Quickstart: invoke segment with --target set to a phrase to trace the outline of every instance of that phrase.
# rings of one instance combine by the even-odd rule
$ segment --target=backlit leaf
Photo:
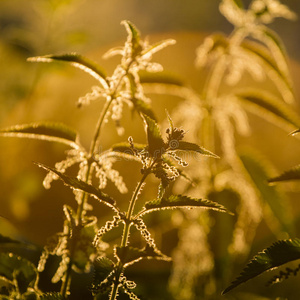
[[[178,146],[175,150],[188,151],[196,152],[202,155],[209,156],[216,158],[218,158],[220,157],[202,147],[196,144],[188,142],[182,141],[178,141]]]
[[[36,289],[38,280],[38,273],[35,267],[32,263],[25,259],[19,256],[15,255],[11,253],[0,253],[0,275],[6,278],[12,282],[15,281],[15,283],[22,294],[26,292],[28,288]]]
[[[278,67],[281,71],[286,77],[286,78],[289,82],[291,85],[291,79],[290,77],[288,65],[286,59],[287,56],[285,48],[282,42],[277,34],[273,31],[267,27],[263,27],[262,31],[264,35],[265,38],[267,39],[266,42],[274,57],[278,66]]]
[[[252,180],[256,187],[259,191],[261,195],[264,202],[267,203],[274,216],[281,226],[283,230],[287,232],[291,235],[294,233],[294,229],[292,225],[292,219],[290,214],[288,213],[290,210],[284,194],[279,191],[277,187],[268,185],[268,178],[270,178],[270,173],[272,172],[271,167],[264,159],[252,151],[250,152],[245,152],[240,155],[240,157]]]
[[[164,141],[163,141],[159,127],[155,120],[154,120],[150,118],[146,115],[144,115],[144,119],[146,123],[146,127],[147,137],[149,149],[149,154],[154,157],[160,157],[164,152]]]
[[[92,289],[93,295],[95,295],[99,293],[103,294],[107,294],[109,291],[111,287],[111,282],[108,280],[106,280],[111,273],[113,272],[114,268],[114,264],[109,258],[105,257],[100,257],[95,260],[93,264],[94,266],[94,276],[92,285]]]
[[[140,77],[140,82],[143,84],[167,84],[179,86],[184,86],[184,84],[183,80],[174,75],[171,74],[164,71],[160,72],[152,73],[144,71],[140,71],[139,75]]]
[[[7,128],[0,130],[0,136],[36,139],[66,144],[74,148],[79,148],[78,137],[77,132],[72,129],[61,123],[42,122],[40,123],[34,123],[30,124],[18,125]]]
[[[95,254],[96,253],[96,249],[93,244],[93,242],[96,232],[95,226],[84,226],[86,227],[80,229],[80,232],[78,232],[78,239],[76,249],[74,252],[73,258],[73,262],[80,272],[83,272],[87,270],[91,259],[90,260],[91,255]]]
[[[2,236],[4,235],[0,234],[0,245],[7,244],[21,244],[21,242],[10,238],[11,237]]]
[[[285,181],[298,180],[300,179],[300,165],[298,165],[289,170],[276,177],[272,178],[268,180],[270,183],[277,182]]]
[[[295,130],[288,134],[293,136],[299,133],[300,131],[300,129],[296,129],[298,130]]]
[[[294,127],[300,127],[300,118],[293,108],[281,101],[277,98],[268,93],[263,92],[259,91],[250,91],[246,92],[238,93],[237,96],[240,100],[242,100],[247,104],[253,105],[264,113],[268,112],[269,113],[283,121],[289,125],[291,125]],[[255,110],[252,111],[255,113]]]
[[[71,177],[64,174],[53,168],[47,166],[40,163],[36,163],[38,166],[43,168],[48,171],[52,172],[59,176],[59,177],[65,184],[73,189],[78,190],[84,191],[85,192],[96,198],[105,204],[111,207],[114,207],[115,203],[114,199],[111,198],[111,197],[104,193],[100,190],[89,184],[74,177]]]
[[[148,47],[142,51],[142,55],[148,55],[146,56],[152,55],[157,52],[166,47],[170,45],[174,45],[176,42],[175,40],[171,39],[166,39],[168,40],[163,40],[156,43]]]
[[[125,20],[120,23],[123,25],[124,25],[128,34],[128,39],[131,43],[131,45],[133,52],[132,54],[135,55],[142,50],[142,47],[140,45],[140,36],[139,32],[135,26],[129,21]]]
[[[60,293],[54,292],[49,292],[51,293],[46,293],[42,295],[41,295],[40,299],[43,300],[65,300],[65,299]]]
[[[300,259],[300,239],[291,239],[287,240],[278,241],[266,249],[256,255],[247,265],[236,280],[233,281],[232,284],[223,291],[223,295],[239,285],[257,276],[266,271],[274,268],[294,260]]]
[[[215,210],[221,212],[225,212],[231,214],[225,207],[215,202],[206,199],[192,198],[187,196],[179,195],[172,195],[166,198],[165,197],[151,201],[145,203],[145,207],[146,211],[143,213],[147,213],[152,211],[164,209],[183,208],[197,208],[195,207]]]
[[[86,72],[102,83],[106,88],[107,85],[106,80],[106,76],[103,70],[94,62],[78,54],[74,53],[69,53],[71,54],[55,55],[49,55],[33,57],[28,59],[28,61],[35,62],[48,62],[57,61],[68,62],[72,64],[74,66]]]
[[[242,44],[243,49],[247,51],[249,55],[253,55],[258,58],[266,69],[266,73],[270,75],[271,79],[276,82],[275,83],[281,93],[283,97],[286,102],[292,102],[294,97],[293,94],[293,89],[290,83],[290,80],[285,73],[284,74],[278,66],[277,63],[274,59],[266,49],[265,47],[258,45],[259,44],[248,41]]]
[[[242,0],[233,0],[233,1],[237,7],[238,6],[239,8],[243,8],[244,7],[243,4]]]
[[[129,143],[127,142],[121,142],[123,143],[119,143],[112,145],[111,149],[114,151],[117,151],[127,153],[129,154],[133,152],[132,151]],[[146,148],[146,144],[144,144],[134,143],[134,148],[140,151]]]

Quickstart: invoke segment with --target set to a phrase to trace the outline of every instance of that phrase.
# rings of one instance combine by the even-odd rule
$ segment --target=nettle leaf
[[[124,247],[116,247],[115,251],[118,258],[124,266],[125,267],[126,267],[141,260],[142,259],[164,259],[169,261],[171,259],[159,252],[158,250],[151,247],[147,244],[147,246],[143,249],[128,246]]]
[[[92,287],[91,287],[93,295],[97,295],[99,293],[104,294],[108,294],[111,288],[112,280],[114,278],[109,278],[109,275],[111,275],[115,267],[114,263],[109,258],[105,257],[100,257],[95,260],[93,264],[94,266],[94,273]]]
[[[176,41],[173,39],[167,39],[155,43],[155,44],[148,46],[144,49],[143,50],[141,54],[144,56],[146,55],[148,56],[152,55],[157,52],[161,50],[170,45],[172,45],[176,44]]]
[[[15,255],[11,253],[0,253],[0,275],[6,278],[10,281],[15,283],[21,294],[25,293],[28,288],[36,289],[38,280],[38,273],[35,267],[32,263],[25,259],[19,256]]]
[[[39,167],[43,168],[48,171],[52,172],[59,176],[59,177],[65,184],[73,189],[78,190],[84,191],[110,207],[116,208],[115,207],[115,200],[100,190],[89,184],[74,177],[71,177],[64,174],[53,168],[47,166],[40,163],[36,163]]]
[[[156,117],[150,105],[144,101],[140,99],[132,98],[131,101],[133,104],[134,105],[134,109],[141,114],[146,115],[150,118],[154,120],[156,120]]]
[[[4,235],[0,234],[0,246],[4,244],[21,244],[21,242],[10,238],[11,237],[2,236]]]
[[[40,300],[65,300],[65,299],[60,293],[54,292],[49,292],[51,293],[46,293],[41,295],[40,298]]]
[[[218,158],[220,157],[215,154],[196,144],[188,142],[182,141],[178,141],[178,147],[174,149],[176,150],[185,151],[189,151],[196,152],[202,155],[209,156],[216,158]]]
[[[112,145],[111,149],[114,151],[122,152],[133,155],[133,152],[129,143],[127,142],[121,142],[123,143],[119,143]],[[139,151],[141,151],[145,149],[147,145],[145,144],[134,143],[134,148],[138,150]]]
[[[192,198],[187,196],[181,195],[172,195],[166,198],[165,197],[151,201],[145,203],[145,210],[143,214],[158,210],[164,209],[185,208],[196,208],[196,207],[214,210],[221,212],[225,212],[231,214],[233,214],[229,211],[223,206],[215,202],[206,199],[196,198]]]
[[[211,35],[207,38],[211,39],[212,43],[212,47],[209,50],[208,54],[211,54],[212,52],[219,51],[219,48],[223,49],[227,49],[229,45],[229,43],[228,39],[224,34],[220,33],[216,33],[216,34]]]
[[[233,0],[233,1],[237,7],[242,8],[240,9],[244,8],[244,6],[242,0]]]
[[[264,114],[267,112],[278,118],[286,123],[295,127],[300,127],[300,118],[298,114],[294,111],[292,107],[281,101],[277,98],[268,93],[259,91],[254,91],[242,92],[235,95],[241,100],[250,104],[255,105],[255,107],[260,109]]]
[[[279,37],[274,31],[269,28],[265,26],[261,28],[261,33],[262,31],[266,43],[271,51],[271,52],[275,59],[278,67],[280,70],[285,76],[290,85],[292,85],[292,81],[290,77],[289,70],[286,58],[287,56],[285,48]]]
[[[300,129],[296,129],[298,130],[295,130],[288,134],[293,136],[299,133],[300,131]]]
[[[49,122],[43,122],[39,123],[34,123],[30,124],[18,125],[6,128],[0,130],[0,136],[9,137],[28,138],[33,139],[44,140],[48,141],[61,143],[66,144],[74,148],[80,148],[78,141],[78,136],[77,132],[72,129],[61,123]]]
[[[76,53],[69,53],[71,54],[55,55],[49,55],[33,57],[29,58],[28,61],[35,62],[51,62],[55,61],[68,62],[72,65],[86,72],[92,76],[99,81],[102,85],[106,87],[107,86],[106,77],[106,76],[103,70],[94,62]]]
[[[84,226],[86,227],[80,229],[80,231],[78,235],[78,239],[76,249],[74,253],[73,261],[74,265],[78,268],[79,271],[83,272],[87,270],[90,263],[91,259],[90,260],[91,255],[96,253],[96,249],[93,245],[93,241],[96,233],[95,227],[93,226]]]
[[[163,139],[161,135],[161,132],[158,125],[155,120],[151,119],[147,115],[143,115],[146,124],[146,128],[148,144],[149,148],[148,147],[149,154],[153,157],[158,158],[156,157],[161,157],[165,150],[164,146],[165,144]]]
[[[240,156],[241,159],[253,182],[260,193],[262,198],[269,207],[277,221],[279,222],[283,230],[290,234],[294,234],[293,222],[291,217],[289,213],[289,206],[283,193],[280,192],[277,187],[268,185],[268,178],[270,178],[270,173],[272,172],[272,168],[266,160],[255,153],[256,152],[250,151],[252,152],[243,152]]]
[[[12,239],[9,237],[3,236],[1,233],[0,236],[0,251],[12,251],[12,249],[16,249],[25,250],[23,249],[37,250],[35,246],[32,244],[27,243]]]
[[[292,239],[288,240],[284,240],[278,241],[266,249],[259,253],[250,261],[236,280],[232,282],[232,284],[224,290],[222,294],[225,294],[239,285],[259,275],[264,272],[272,269],[287,263],[295,260],[300,259],[300,239]]]
[[[261,63],[265,66],[266,70],[269,70],[272,79],[276,81],[276,84],[286,102],[291,102],[293,99],[293,89],[290,83],[290,79],[288,78],[286,74],[281,71],[276,62],[270,54],[265,47],[262,46],[257,43],[255,43],[248,41],[242,43],[241,47],[249,53],[249,55],[253,55],[260,59]]]
[[[284,181],[299,180],[300,178],[300,165],[298,165],[289,170],[276,177],[269,179],[268,181],[271,183]]]
[[[140,45],[140,36],[139,32],[135,26],[130,22],[126,20],[124,20],[120,23],[124,25],[128,34],[128,37],[130,41],[132,44],[133,53],[134,55],[141,51],[142,49]]]
[[[140,71],[139,73],[140,81],[141,84],[163,84],[179,86],[181,87],[185,85],[182,79],[174,75],[164,71],[160,72],[152,73],[144,71]]]

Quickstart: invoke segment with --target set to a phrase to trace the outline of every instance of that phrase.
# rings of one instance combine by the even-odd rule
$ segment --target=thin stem
[[[121,244],[121,247],[125,247],[127,245],[130,231],[130,228],[132,224],[132,217],[137,199],[143,185],[146,179],[150,172],[146,171],[143,176],[141,180],[138,184],[136,188],[130,201],[126,217],[126,221],[124,227]],[[120,261],[117,266],[116,274],[112,292],[110,298],[110,300],[115,300],[117,296],[119,287],[119,280],[121,275],[123,271],[123,265]],[[152,166],[148,169],[149,171],[152,167]]]
[[[92,158],[95,152],[101,131],[105,118],[110,107],[115,97],[117,91],[122,82],[123,78],[127,75],[131,65],[133,61],[130,61],[125,69],[124,68],[125,72],[119,78],[119,80],[115,86],[114,90],[110,92],[110,99],[106,103],[102,110],[97,123],[95,132],[90,147],[87,160],[88,167],[85,176],[85,182],[89,181],[91,175],[92,165]],[[70,249],[70,259],[67,270],[62,281],[61,294],[64,298],[68,296],[71,279],[71,274],[73,262],[73,258],[77,245],[77,240],[72,236],[72,241]],[[84,207],[88,199],[88,194],[83,191],[81,201],[78,207],[77,212],[77,222],[76,226],[81,227],[82,223],[82,218],[84,211]]]

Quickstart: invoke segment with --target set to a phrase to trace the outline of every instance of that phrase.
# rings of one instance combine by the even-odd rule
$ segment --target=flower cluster
[[[149,45],[148,40],[141,40],[139,33],[132,23],[125,21],[121,22],[125,27],[128,34],[124,47],[113,48],[104,55],[105,60],[106,59],[116,55],[121,55],[121,62],[116,68],[111,77],[106,77],[105,82],[102,87],[98,86],[93,87],[91,92],[87,94],[83,97],[79,98],[79,105],[89,104],[93,100],[95,100],[101,97],[106,99],[106,101],[110,103],[110,109],[106,114],[106,119],[110,116],[112,120],[116,123],[117,131],[121,135],[124,131],[120,124],[120,119],[122,118],[123,104],[124,102],[131,108],[135,107],[138,111],[140,105],[144,104],[136,105],[139,103],[149,104],[150,100],[145,96],[143,88],[141,84],[138,72],[142,70],[149,72],[161,72],[164,68],[158,63],[151,62],[153,54],[169,45],[175,44],[175,41],[170,39],[158,43],[153,45]]]
[[[69,168],[76,164],[79,164],[79,168],[77,178],[83,181],[87,180],[90,184],[91,182],[92,176],[88,176],[91,177],[86,179],[87,169],[90,168],[89,174],[94,174],[99,181],[99,189],[103,189],[106,187],[108,180],[114,183],[118,190],[122,193],[127,193],[127,188],[124,182],[122,177],[117,170],[113,169],[113,164],[117,159],[113,157],[108,157],[104,155],[99,154],[95,154],[92,158],[93,162],[91,164],[88,168],[88,154],[81,150],[73,149],[68,151],[67,152],[67,158],[64,160],[56,163],[55,167],[59,172],[64,173]],[[59,177],[54,173],[50,171],[47,174],[43,182],[44,188],[49,189],[53,180],[57,180]],[[80,197],[75,197],[79,201]],[[79,191],[74,191],[77,193]]]

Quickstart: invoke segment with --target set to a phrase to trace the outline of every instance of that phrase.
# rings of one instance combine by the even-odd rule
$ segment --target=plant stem
[[[126,221],[124,225],[123,235],[122,236],[121,247],[125,247],[127,245],[130,231],[130,228],[132,224],[132,217],[134,210],[135,204],[141,189],[146,179],[150,172],[146,171],[143,176],[141,180],[138,184],[136,188],[130,201],[126,217]],[[110,300],[115,300],[117,296],[119,287],[119,280],[121,275],[123,271],[123,264],[120,262],[118,262],[116,273],[115,280],[110,298]],[[151,169],[150,167],[149,170]]]
[[[107,113],[115,97],[117,91],[122,82],[123,79],[127,74],[133,61],[130,61],[125,69],[124,67],[125,72],[120,76],[118,81],[114,88],[114,90],[110,92],[110,98],[105,104],[98,119],[95,132],[90,147],[87,160],[88,167],[85,176],[84,181],[87,182],[89,181],[91,175],[93,156],[95,152],[98,142],[102,127]],[[70,248],[70,254],[69,256],[70,260],[62,282],[61,291],[61,295],[66,298],[68,294],[71,280],[71,274],[73,262],[73,257],[76,249],[77,243],[77,239],[72,236],[72,242]],[[83,192],[82,195],[81,201],[78,207],[77,212],[77,221],[76,225],[79,229],[82,225],[82,218],[84,211],[84,206],[88,199],[88,194]]]

